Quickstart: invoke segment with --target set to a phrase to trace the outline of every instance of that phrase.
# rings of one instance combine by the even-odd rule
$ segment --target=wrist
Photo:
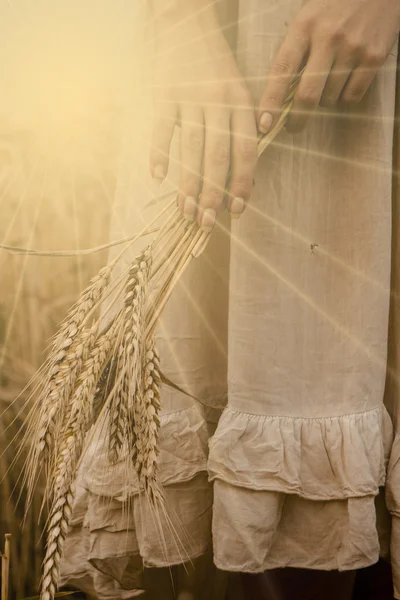
[[[215,5],[218,0],[149,0],[152,12],[152,15],[157,25],[161,26],[168,25],[172,25],[186,19],[201,17],[203,15],[216,15],[216,9]]]
[[[187,63],[188,56],[193,55],[195,64],[200,64],[202,57],[206,62],[211,55],[216,69],[220,61],[225,77],[230,70],[234,76],[237,70],[236,62],[221,28],[216,4],[220,0],[151,0],[152,15],[155,28],[155,44],[157,60],[159,65],[179,64],[182,60]]]
[[[150,0],[153,20],[157,37],[175,38],[179,35],[186,34],[192,30],[192,34],[196,31],[205,33],[212,31],[219,31],[220,27],[216,7],[217,0]]]

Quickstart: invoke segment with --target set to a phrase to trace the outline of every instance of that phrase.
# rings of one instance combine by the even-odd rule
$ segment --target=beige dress
[[[127,474],[124,461],[111,466],[107,457],[107,438],[103,424],[98,427],[80,468],[72,527],[67,537],[62,568],[61,585],[74,585],[101,599],[125,600],[138,596],[146,585],[143,569],[170,567],[184,563],[197,564],[196,559],[207,555],[212,566],[211,543],[212,490],[207,471],[208,441],[226,399],[227,381],[227,321],[229,262],[229,234],[223,233],[212,238],[207,249],[183,276],[166,308],[158,327],[157,342],[163,374],[187,392],[183,394],[163,384],[161,392],[159,479],[164,489],[166,501],[165,510],[155,515],[141,494],[134,469]],[[179,171],[177,163],[179,140],[177,134],[173,144],[171,165],[167,181],[160,187],[152,181],[149,172],[149,148],[152,121],[148,118],[151,101],[146,83],[145,64],[137,74],[136,84],[126,92],[130,99],[123,131],[118,183],[113,204],[111,239],[118,239],[139,233],[165,206],[165,201],[157,201],[156,196],[176,189]],[[114,275],[117,279],[119,274],[148,242],[144,238],[124,257]],[[203,597],[219,597],[220,582],[201,583]],[[191,397],[204,399],[205,407]],[[119,252],[119,248],[111,252],[110,259]],[[229,228],[229,219],[226,214],[223,218]],[[189,587],[197,587],[197,583],[189,582]],[[147,35],[151,37],[151,30],[145,29]]]
[[[215,491],[212,525],[215,564],[222,570],[256,572],[279,566],[345,570],[365,567],[376,562],[384,543],[377,533],[387,529],[378,489],[385,484],[387,463],[393,440],[392,421],[383,404],[386,377],[391,263],[391,185],[396,56],[394,50],[362,104],[356,109],[325,116],[321,110],[302,135],[293,136],[284,131],[259,162],[253,196],[245,215],[232,225],[231,237],[218,227],[205,254],[186,273],[168,307],[158,332],[163,370],[170,379],[211,407],[223,404],[228,392],[228,404],[210,441],[208,472]],[[166,489],[173,528],[162,518],[155,528],[136,491],[134,476],[128,481],[118,469],[107,466],[100,439],[81,476],[89,506],[80,522],[90,540],[89,561],[123,586],[141,562],[149,566],[173,565],[201,555],[209,548],[212,493],[207,478],[207,438],[218,410],[205,409],[183,394],[164,387],[161,444],[161,479]],[[227,0],[221,8],[225,19],[238,22],[238,61],[256,100],[260,97],[265,75],[289,24],[301,5],[301,0],[239,0],[239,15],[229,14],[233,3]],[[148,204],[155,190],[147,174],[148,129],[135,120],[122,158],[113,237],[133,232],[163,205]],[[391,462],[391,510],[400,517],[397,459],[397,440]],[[174,187],[179,173],[173,160],[166,186]],[[122,499],[131,497],[129,513],[123,511]],[[222,218],[226,233],[231,227],[225,214]]]
[[[386,372],[390,286],[392,213],[391,200],[392,148],[396,56],[393,52],[359,108],[329,116],[320,111],[300,137],[285,133],[259,162],[255,189],[248,211],[232,229],[230,272],[228,378],[229,401],[210,444],[209,473],[214,485],[213,539],[215,564],[222,569],[253,572],[281,566],[341,570],[365,567],[377,561],[380,549],[375,503],[379,488],[385,484],[385,469],[392,441],[392,423],[383,404]],[[286,2],[240,1],[238,59],[256,98],[262,90],[263,78],[289,23],[302,3],[296,0]]]

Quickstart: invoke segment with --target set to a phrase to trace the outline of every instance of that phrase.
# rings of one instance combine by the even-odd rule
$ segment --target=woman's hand
[[[189,11],[190,4],[201,5],[201,0],[194,2],[188,0],[180,6],[175,20],[173,10],[170,18],[163,18],[158,28],[155,94],[155,116],[150,163],[152,175],[161,180],[166,177],[170,158],[170,145],[176,123],[180,125],[180,167],[179,206],[185,217],[191,220],[197,219],[204,230],[209,231],[214,227],[217,212],[223,208],[225,197],[232,216],[240,217],[251,194],[257,158],[257,130],[253,100],[239,72],[229,47],[220,30],[217,18],[208,1],[203,11],[198,6]]]
[[[285,40],[271,69],[258,111],[258,125],[261,132],[268,132],[276,121],[288,92],[293,76],[305,67],[295,98],[288,127],[293,131],[302,129],[313,110],[320,104],[324,106],[333,106],[339,103],[354,104],[360,101],[372,82],[379,68],[383,65],[395,42],[400,26],[400,0],[308,0],[290,26]]]

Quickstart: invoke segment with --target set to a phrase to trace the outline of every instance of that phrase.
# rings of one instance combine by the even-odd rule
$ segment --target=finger
[[[200,189],[200,181],[202,161],[204,149],[204,131],[203,114],[200,109],[192,108],[186,108],[181,111],[180,159],[180,164],[181,168],[180,177],[180,185],[178,199],[180,209],[184,217],[190,220],[194,220],[196,216],[197,205],[197,201]]]
[[[340,102],[346,104],[356,104],[360,102],[376,76],[378,68],[376,66],[372,67],[362,67],[360,66],[352,72],[344,88],[340,97]]]
[[[203,186],[198,205],[198,224],[207,232],[211,231],[215,223],[217,213],[222,207],[225,194],[225,188],[230,162],[230,116],[228,111],[211,111],[205,114],[205,141]]]
[[[150,153],[150,169],[152,177],[161,181],[165,179],[168,171],[170,147],[178,114],[177,105],[173,103],[166,102],[156,105]]]
[[[324,88],[320,103],[323,106],[329,107],[337,104],[340,96],[350,76],[354,66],[353,61],[343,60],[338,59],[334,64]]]
[[[250,108],[238,109],[233,112],[231,120],[231,173],[228,191],[228,209],[232,218],[239,218],[243,212],[252,192],[255,172],[257,161],[257,130],[253,106],[248,106]]]
[[[287,126],[288,130],[293,132],[302,130],[306,124],[315,108],[318,106],[333,63],[333,53],[327,49],[322,52],[320,46],[312,50],[308,61],[295,94],[294,100]]]
[[[307,36],[301,31],[294,27],[289,30],[289,32],[268,75],[265,89],[260,102],[258,110],[258,129],[263,133],[267,133],[275,124],[280,114],[284,102],[288,95],[290,87],[294,77],[300,69],[303,63],[309,48],[309,41]]]

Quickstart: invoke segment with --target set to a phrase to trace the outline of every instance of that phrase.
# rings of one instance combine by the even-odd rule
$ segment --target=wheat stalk
[[[177,208],[170,204],[158,216],[166,217],[153,241],[131,264],[118,280],[110,285],[110,274],[122,255],[143,233],[133,238],[129,245],[94,278],[67,315],[52,343],[49,357],[37,375],[39,382],[34,391],[37,397],[28,425],[26,437],[33,440],[26,464],[27,470],[28,500],[31,496],[43,461],[48,471],[46,495],[51,507],[47,528],[48,536],[41,588],[41,600],[54,600],[63,546],[70,522],[77,468],[96,428],[106,417],[109,461],[113,463],[122,458],[122,449],[126,449],[125,460],[136,469],[139,486],[153,506],[164,500],[157,482],[159,442],[159,425],[161,371],[155,343],[155,330],[160,317],[177,282],[193,259],[201,254],[210,239],[210,234],[202,232],[196,223],[189,223],[182,218]],[[116,296],[110,306],[122,298],[122,306],[111,320],[106,330],[101,332],[95,314],[100,304],[114,292]],[[270,133],[258,139],[259,155],[269,145],[286,122],[299,78],[293,84],[280,118]],[[148,234],[157,219],[144,230]]]
[[[44,572],[42,581],[41,598],[45,600],[52,599],[56,590],[63,545],[69,526],[74,495],[74,483],[76,466],[83,448],[85,434],[92,423],[93,413],[93,402],[95,395],[97,382],[108,360],[113,341],[114,330],[112,326],[108,331],[100,336],[85,363],[79,379],[79,383],[71,399],[71,410],[67,424],[62,432],[62,441],[58,454],[56,467],[51,479],[53,498],[48,527],[48,538],[44,563]]]
[[[72,508],[74,497],[74,492],[73,485],[68,486],[70,487],[57,489],[58,495],[58,500],[54,504],[51,511],[48,526],[48,532],[45,558],[43,564],[43,576],[41,586],[41,600],[53,600],[56,592],[59,575],[59,570],[65,538],[68,532],[72,512]],[[71,446],[74,441],[71,438]],[[65,451],[68,452],[68,445]]]
[[[62,420],[66,404],[85,360],[94,344],[97,330],[96,326],[88,328],[84,326],[85,319],[101,297],[108,283],[112,268],[109,264],[100,270],[80,296],[76,304],[71,308],[53,341],[49,358],[46,369],[42,371],[42,383],[38,394],[39,414],[36,418],[36,441],[32,447],[28,460],[28,503],[32,497],[33,491],[41,466],[41,459],[48,461],[54,448],[54,443],[57,427]]]
[[[42,460],[46,463],[51,460],[54,449],[58,429],[67,409],[68,401],[84,363],[95,343],[96,327],[89,329],[85,328],[75,336],[74,340],[70,337],[65,341],[64,346],[51,360],[48,377],[43,386],[43,390],[39,396],[41,403],[39,407],[36,442],[32,447],[28,457],[28,503],[32,498],[35,484],[41,468]]]
[[[127,420],[134,417],[133,407],[139,373],[140,357],[142,351],[143,337],[142,327],[146,296],[146,291],[149,280],[152,261],[151,248],[149,246],[131,266],[124,292],[124,305],[122,313],[120,341],[117,353],[116,382],[110,401],[109,446],[109,457],[112,463],[117,460],[128,431],[126,428]]]
[[[160,423],[159,412],[161,407],[160,398],[160,390],[161,382],[159,356],[156,348],[154,335],[147,340],[146,351],[143,362],[141,387],[135,407],[135,425],[134,430],[136,438],[136,445],[137,453],[135,467],[139,478],[139,482],[148,494],[153,498],[156,494],[156,478],[158,469],[157,460],[159,452],[158,444]]]
[[[77,377],[81,370],[82,366],[95,342],[97,328],[84,328],[73,336],[58,344],[63,347],[56,352],[51,362],[48,375],[48,382],[45,382],[44,389],[45,394],[41,407],[41,419],[39,427],[38,452],[49,452],[52,448],[57,414],[60,421],[64,405],[74,387]]]
[[[120,382],[120,383],[110,403],[109,430],[109,441],[108,456],[111,464],[115,464],[120,457],[122,448],[127,435],[127,424],[129,416],[128,410],[129,402],[129,381],[126,373]]]

